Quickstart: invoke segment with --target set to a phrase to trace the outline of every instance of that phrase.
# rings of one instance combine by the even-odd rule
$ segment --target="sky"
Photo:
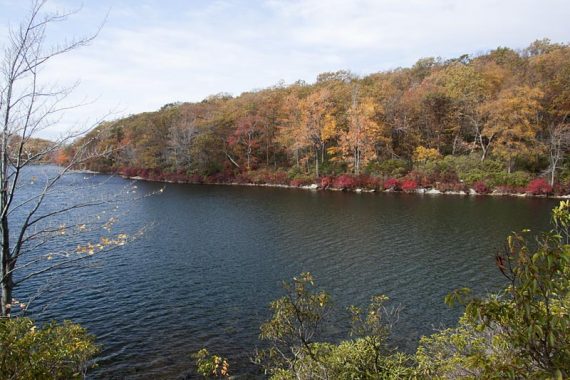
[[[349,70],[359,75],[410,66],[423,57],[453,58],[465,54],[477,54],[502,46],[521,49],[537,39],[548,38],[555,42],[570,43],[570,0],[560,0],[271,0],[87,0],[83,2],[68,0],[48,0],[45,10],[80,10],[65,22],[50,26],[46,39],[49,44],[92,34],[103,24],[98,36],[90,45],[54,59],[41,73],[43,82],[65,86],[80,82],[67,101],[71,104],[84,104],[65,113],[57,124],[42,132],[42,137],[54,138],[69,128],[94,124],[103,118],[111,119],[146,111],[153,111],[168,103],[183,101],[199,101],[210,95],[225,92],[233,95],[282,83],[288,84],[300,80],[312,83],[320,72]],[[28,0],[0,0],[0,46],[4,46],[9,28],[16,27],[26,14],[30,5]]]

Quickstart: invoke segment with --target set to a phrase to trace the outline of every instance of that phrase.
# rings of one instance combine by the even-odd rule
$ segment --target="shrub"
[[[185,172],[181,171],[176,171],[178,172],[169,173],[165,173],[164,178],[165,176],[165,180],[175,182],[184,183],[182,182],[187,182],[188,178],[188,177]]]
[[[403,181],[401,185],[402,190],[408,192],[415,191],[417,188],[418,187],[417,182],[411,179],[407,179]]]
[[[435,187],[436,187],[436,189],[442,192],[453,192],[466,191],[467,189],[465,184],[460,182],[444,182],[442,183],[437,183]]]
[[[152,181],[164,181],[165,179],[165,177],[161,170],[157,169],[153,169],[155,170],[151,170],[148,175],[147,178]]]
[[[267,169],[261,169],[254,171],[250,171],[246,174],[250,182],[256,184],[282,184],[280,185],[288,184],[289,180],[288,173],[281,171],[275,171]]]
[[[325,176],[320,178],[320,186],[325,189],[326,189],[332,186],[334,182],[335,178],[331,176]]]
[[[216,355],[212,355],[204,348],[192,355],[196,362],[196,369],[199,374],[205,378],[229,378],[229,364],[227,359],[223,357]]]
[[[402,176],[409,172],[410,168],[410,164],[406,161],[401,159],[389,159],[379,163],[377,162],[369,164],[366,169],[366,173],[374,175],[395,176]]]
[[[126,167],[128,168],[123,168],[119,170],[119,173],[124,176],[129,177],[135,177],[139,175],[139,169],[134,168],[130,167]]]
[[[243,172],[238,174],[235,177],[235,181],[238,183],[243,184],[247,184],[252,183],[252,180],[248,173]]]
[[[407,176],[407,178],[412,179],[416,182],[417,186],[425,188],[432,187],[433,184],[431,180],[428,175],[427,176],[424,172],[416,171],[411,171]]]
[[[288,184],[289,180],[288,175],[286,172],[282,171],[278,171],[274,173],[273,180],[273,184],[284,185]]]
[[[525,188],[507,185],[498,185],[500,186],[496,186],[494,191],[499,193],[510,194],[514,194],[523,193],[525,192]]]
[[[559,195],[565,195],[570,194],[570,183],[567,182],[563,183],[558,182],[557,184],[556,182],[553,188],[553,193]]]
[[[201,175],[197,174],[193,174],[188,177],[188,182],[191,183],[196,184],[200,184],[204,182],[204,178]]]
[[[474,186],[475,183],[482,182],[488,177],[488,173],[487,173],[481,169],[473,169],[460,175],[460,177],[465,183],[470,184]]]
[[[386,190],[390,189],[393,190],[399,190],[400,188],[400,182],[398,179],[392,178],[390,178],[385,181],[384,180],[383,188]]]
[[[339,189],[346,190],[350,190],[355,188],[359,185],[357,179],[352,176],[345,174],[336,178],[333,183],[333,187]]]
[[[490,190],[486,183],[482,181],[478,181],[473,184],[473,188],[477,194],[487,194],[491,191]]]
[[[297,177],[303,176],[304,174],[304,173],[301,168],[297,166],[292,166],[287,172],[288,178],[290,179],[294,179]]]
[[[533,180],[528,184],[528,185],[526,189],[527,192],[534,195],[547,195],[552,193],[553,191],[553,187],[543,178],[538,178]]]
[[[494,379],[506,378],[517,379],[566,379],[570,373],[570,320],[568,316],[570,309],[570,283],[568,276],[570,269],[570,250],[567,244],[568,228],[570,224],[570,201],[562,202],[552,212],[552,230],[531,237],[529,229],[508,236],[504,250],[496,254],[495,261],[499,272],[509,280],[505,287],[497,293],[481,298],[466,288],[459,289],[447,296],[445,301],[449,306],[457,303],[465,305],[465,312],[458,327],[442,331],[431,336],[422,338],[416,355],[421,378],[471,378]]]
[[[379,189],[381,184],[381,180],[377,177],[372,176],[368,175],[362,175],[358,177],[358,186],[364,188],[371,190],[375,190]]]
[[[492,187],[496,187],[503,186],[515,188],[525,188],[530,180],[530,176],[527,172],[518,171],[511,173],[503,172],[490,173],[488,184]]]
[[[299,177],[294,179],[293,178],[290,182],[290,185],[294,187],[298,187],[305,186],[312,184],[312,180],[311,180],[307,178]]]
[[[145,179],[149,178],[151,171],[151,170],[146,168],[142,168],[138,170],[138,176],[142,177],[140,178],[145,178]]]
[[[51,322],[37,328],[31,319],[22,317],[14,318],[0,319],[0,378],[7,379],[82,379],[88,368],[88,361],[100,350],[94,343],[94,338],[90,335],[79,325],[66,321],[61,324]]]
[[[390,331],[389,319],[394,316],[385,307],[388,297],[381,295],[373,296],[368,307],[349,306],[352,324],[350,332],[352,339],[343,341],[337,344],[325,341],[319,341],[320,334],[330,320],[327,316],[333,311],[331,297],[317,287],[310,273],[304,273],[284,285],[286,295],[270,303],[273,316],[262,324],[260,338],[265,341],[268,348],[259,350],[256,356],[256,362],[262,365],[272,379],[393,379],[414,378],[413,358],[409,355],[391,352],[387,342]]]
[[[290,185],[296,187],[310,185],[314,183],[314,177],[307,175],[302,174],[298,174],[298,175],[289,181]]]

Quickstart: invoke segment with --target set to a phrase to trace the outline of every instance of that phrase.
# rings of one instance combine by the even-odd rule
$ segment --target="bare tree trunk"
[[[12,306],[14,293],[20,284],[44,273],[71,266],[95,253],[93,247],[85,250],[72,239],[80,229],[74,230],[78,225],[54,228],[55,217],[68,216],[74,210],[102,205],[108,203],[104,194],[100,198],[64,206],[54,210],[43,208],[46,199],[55,194],[62,196],[62,190],[54,188],[56,184],[71,168],[80,166],[88,159],[105,156],[109,152],[98,152],[90,147],[95,138],[84,138],[82,143],[76,143],[76,151],[68,164],[46,178],[45,186],[23,201],[17,196],[28,183],[20,177],[27,167],[46,160],[56,152],[87,131],[73,132],[31,155],[26,148],[38,132],[57,122],[57,114],[72,107],[61,104],[73,88],[56,89],[40,88],[38,84],[38,75],[45,63],[54,57],[88,44],[97,34],[87,38],[71,40],[49,47],[45,47],[47,26],[64,20],[72,13],[52,13],[42,14],[47,1],[37,0],[32,3],[32,8],[26,20],[9,32],[8,45],[0,65],[0,113],[2,120],[0,163],[0,227],[1,231],[0,268],[0,316],[9,317],[14,314]],[[64,239],[69,250],[54,259],[49,253],[45,255],[37,248],[56,239]],[[105,238],[107,243],[100,245],[99,253],[106,247],[123,245],[127,236],[121,233],[119,237]],[[24,264],[20,264],[23,256],[29,257]],[[88,221],[80,224],[85,231]],[[94,222],[99,231],[102,223]]]
[[[554,160],[552,164],[550,176],[550,180],[549,182],[550,186],[554,186],[555,179],[555,175],[557,168],[557,160]]]
[[[319,154],[318,147],[315,147],[315,164],[316,178],[319,178]]]
[[[457,143],[459,138],[459,136],[457,133],[454,137],[452,147],[452,156],[454,156],[456,152]]]
[[[8,240],[4,240],[2,245],[2,255],[1,272],[2,276],[1,287],[1,316],[10,318],[11,314],[12,295],[14,285],[13,278],[13,268],[10,253],[9,245],[5,243]],[[7,239],[9,235],[4,231],[7,231],[7,223],[2,222],[3,230],[3,239]]]
[[[549,141],[550,149],[549,159],[550,163],[549,167],[550,181],[550,185],[553,186],[555,181],[556,174],[559,164],[563,161],[565,152],[567,152],[570,145],[570,125],[561,123],[549,126]],[[561,120],[565,120],[565,116],[564,118]]]

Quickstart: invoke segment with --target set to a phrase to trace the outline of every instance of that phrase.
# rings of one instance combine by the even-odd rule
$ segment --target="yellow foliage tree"
[[[495,100],[487,103],[483,108],[487,121],[484,136],[489,141],[489,145],[493,144],[493,154],[506,162],[507,172],[511,172],[516,158],[527,157],[539,151],[541,147],[536,138],[539,127],[537,115],[541,107],[540,103],[543,93],[540,89],[526,86],[517,86],[501,92]]]
[[[419,146],[415,149],[414,156],[414,161],[418,162],[425,163],[428,161],[432,161],[441,158],[441,155],[437,149],[433,148],[427,148],[423,146]]]
[[[370,97],[366,97],[362,101],[358,102],[358,89],[353,90],[353,97],[351,106],[348,112],[348,129],[340,134],[339,148],[344,160],[345,158],[356,175],[360,174],[362,166],[377,158],[377,144],[383,140],[384,130],[383,125],[375,120],[379,108]]]

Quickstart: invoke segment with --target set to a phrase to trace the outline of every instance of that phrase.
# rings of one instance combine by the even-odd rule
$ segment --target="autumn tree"
[[[352,93],[352,99],[350,108],[348,112],[348,127],[346,131],[341,133],[339,146],[344,158],[351,158],[352,164],[350,165],[356,175],[360,174],[362,166],[377,158],[377,147],[381,142],[385,142],[381,123],[377,121],[376,115],[378,107],[370,97],[360,98],[360,88],[354,87]]]
[[[281,105],[282,112],[283,116],[279,122],[276,140],[289,154],[293,159],[291,160],[297,168],[301,168],[301,152],[304,147],[303,140],[301,139],[302,131],[302,118],[301,101],[298,95],[292,92],[285,96]]]
[[[258,115],[254,114],[248,114],[240,117],[236,121],[236,126],[233,132],[229,137],[228,141],[229,145],[236,148],[236,150],[240,151],[240,155],[245,156],[245,168],[248,170],[252,169],[252,166],[257,160],[254,154],[256,149],[258,148],[260,144],[259,138],[262,121]]]
[[[173,166],[177,170],[189,170],[193,164],[192,147],[199,132],[199,115],[194,111],[193,107],[180,106],[178,112],[168,130],[168,143],[169,152],[168,156]]]
[[[545,127],[549,156],[549,172],[551,185],[554,184],[557,170],[563,162],[569,146],[570,112],[570,47],[553,43],[547,40],[540,40],[531,44],[525,51],[529,55],[530,83],[535,86],[540,86],[544,94],[541,100],[541,107],[540,120]]]
[[[325,148],[326,140],[322,132],[326,129],[327,123],[334,122],[330,115],[330,93],[326,88],[322,88],[309,95],[308,97],[302,100],[300,106],[301,110],[302,124],[296,127],[300,128],[300,141],[304,146],[311,147],[314,153],[315,171],[315,176],[319,178],[319,164],[325,161]]]
[[[484,110],[487,116],[487,126],[483,134],[489,143],[493,142],[493,154],[499,157],[505,161],[507,170],[510,174],[516,158],[528,157],[532,154],[537,152],[536,138],[538,130],[537,117],[540,106],[540,100],[543,94],[539,89],[526,86],[519,86],[502,91],[494,101],[486,103]]]
[[[269,167],[272,160],[275,168],[277,165],[277,155],[280,151],[276,145],[276,140],[278,132],[278,128],[282,119],[281,108],[280,104],[284,95],[284,90],[278,87],[274,87],[259,93],[261,98],[259,101],[260,104],[258,114],[261,123],[260,138],[260,143],[263,147],[265,161],[265,165]]]

